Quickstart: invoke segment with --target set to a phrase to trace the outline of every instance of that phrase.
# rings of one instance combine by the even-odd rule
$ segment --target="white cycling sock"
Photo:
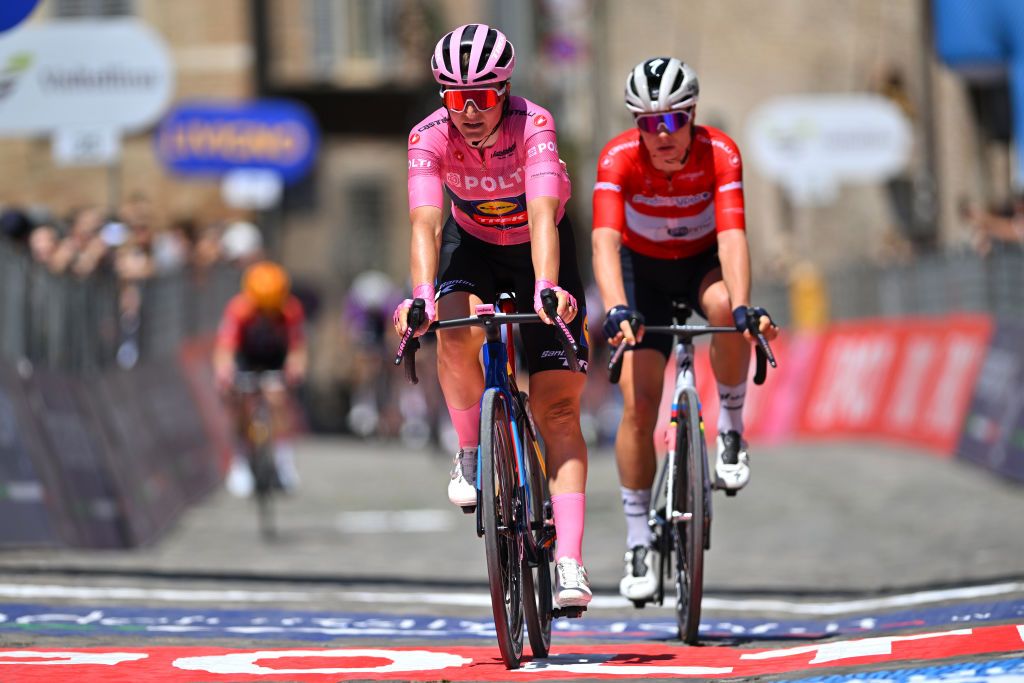
[[[747,387],[747,383],[745,379],[742,383],[735,385],[725,385],[718,382],[719,402],[718,430],[721,434],[730,431],[735,431],[739,434],[743,434],[743,409]]]
[[[631,548],[640,545],[649,545],[651,540],[651,533],[648,521],[650,503],[652,494],[650,489],[638,490],[620,487],[627,528],[627,547]]]

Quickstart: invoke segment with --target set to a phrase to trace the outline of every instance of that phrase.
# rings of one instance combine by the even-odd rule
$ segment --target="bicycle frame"
[[[517,322],[515,314],[504,314],[501,319],[495,318],[493,305],[477,306],[476,313],[486,331],[483,347],[485,390],[498,389],[506,406],[512,426],[512,440],[516,461],[516,472],[519,488],[526,494],[520,497],[524,514],[519,517],[519,524],[524,525],[533,518],[532,494],[526,472],[526,457],[532,457],[546,478],[546,464],[540,453],[526,454],[520,434],[528,429],[535,445],[540,440],[525,406],[520,399],[520,394],[515,378],[516,374],[512,323]],[[540,552],[549,545],[553,537],[553,531],[545,534],[542,544],[537,544],[529,541],[524,545],[529,566],[536,566],[540,560]],[[477,536],[482,537],[484,532],[480,506],[476,508]],[[481,455],[478,448],[476,489],[481,491]],[[532,534],[524,533],[525,538],[533,539]],[[521,528],[516,531],[524,532],[530,529]],[[535,318],[526,314],[531,321]]]

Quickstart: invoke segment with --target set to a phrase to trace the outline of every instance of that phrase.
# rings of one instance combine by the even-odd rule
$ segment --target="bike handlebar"
[[[420,345],[418,340],[414,335],[425,318],[425,303],[423,299],[414,299],[407,318],[408,327],[399,344],[394,361],[396,366],[405,361],[407,381],[416,385],[418,381],[415,370],[415,354]],[[468,317],[435,321],[428,326],[427,332],[444,329],[472,326],[485,326],[489,324],[502,324],[545,323],[538,313],[487,313]],[[557,297],[551,289],[544,289],[541,293],[541,298],[545,311],[553,321],[568,362],[570,371],[574,373],[579,372],[578,353],[579,347],[565,323],[557,313]]]
[[[678,335],[682,334],[692,338],[703,334],[722,333],[741,333],[736,327],[697,325],[674,325],[644,326],[645,333]],[[761,332],[753,332],[758,344],[755,348],[756,364],[754,380],[755,385],[762,385],[766,378],[768,364],[773,368],[777,368],[777,363],[768,341]],[[627,350],[627,345],[624,341],[616,348],[609,361],[608,367],[610,383],[618,384],[621,374],[623,353]]]

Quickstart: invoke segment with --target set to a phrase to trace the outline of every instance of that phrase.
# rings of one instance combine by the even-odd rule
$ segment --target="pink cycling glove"
[[[535,281],[534,302],[534,308],[535,312],[539,313],[543,310],[543,305],[541,299],[541,292],[545,289],[550,289],[554,292],[564,292],[565,290],[549,280],[543,279],[539,279]],[[570,293],[566,292],[568,299],[568,306],[574,310],[578,307],[575,299]]]
[[[419,298],[423,299],[425,303],[425,311],[428,323],[436,320],[435,290],[433,284],[425,283],[416,286],[413,291],[413,298],[403,300],[396,308],[393,315],[393,323],[397,326],[399,323],[401,313],[404,308],[411,308],[414,299]]]

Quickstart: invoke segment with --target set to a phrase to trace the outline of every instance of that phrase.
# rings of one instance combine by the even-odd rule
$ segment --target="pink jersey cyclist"
[[[554,122],[549,112],[524,98],[512,96],[496,134],[498,139],[492,146],[481,149],[472,148],[462,135],[450,125],[447,108],[441,107],[414,128],[409,139],[409,179],[408,188],[410,209],[425,205],[442,207],[444,190],[448,192],[455,221],[469,234],[486,242],[499,245],[521,244],[529,241],[527,202],[538,196],[557,197],[560,201],[555,223],[562,221],[565,204],[571,194],[569,178],[559,159]]]
[[[468,24],[449,32],[437,43],[430,65],[445,105],[414,127],[409,136],[410,270],[414,297],[425,300],[427,319],[464,317],[479,303],[494,303],[498,293],[512,291],[518,312],[537,312],[546,323],[520,326],[523,353],[529,373],[532,411],[544,443],[556,536],[556,602],[561,607],[585,607],[592,597],[582,559],[587,451],[580,427],[579,408],[585,373],[572,373],[552,321],[542,309],[539,293],[550,288],[558,297],[558,313],[580,345],[579,369],[585,371],[588,358],[585,303],[572,230],[564,209],[570,194],[570,180],[559,159],[554,123],[548,111],[510,92],[515,60],[514,47],[500,31],[482,24]],[[448,484],[449,501],[466,509],[475,506],[481,399],[485,385],[480,360],[481,332],[463,327],[438,331],[438,376],[459,442]],[[400,336],[408,330],[409,299],[397,307],[393,321]],[[450,217],[444,218],[446,192],[451,205]]]

